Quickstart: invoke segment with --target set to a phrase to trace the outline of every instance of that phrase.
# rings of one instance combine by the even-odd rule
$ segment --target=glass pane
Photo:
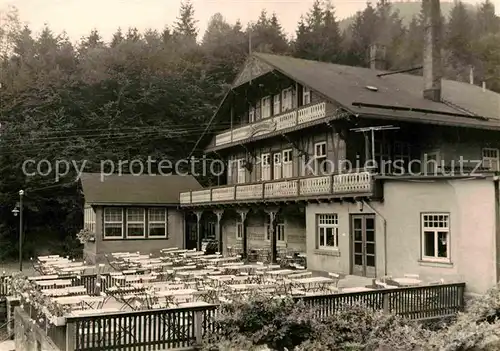
[[[438,235],[438,257],[446,258],[447,256],[447,248],[448,244],[447,239],[447,232],[439,232]]]
[[[327,228],[327,246],[335,246],[334,235],[334,228]]]
[[[357,253],[361,253],[363,252],[362,247],[362,243],[355,243],[354,246],[354,252]]]
[[[159,236],[163,237],[166,235],[166,231],[165,224],[159,224],[161,223],[154,224],[156,223],[150,223],[149,236]]]
[[[375,253],[375,244],[373,244],[367,243],[366,246],[366,252],[367,254],[371,254],[374,255]]]
[[[434,232],[431,232],[427,231],[425,232],[424,233],[424,256],[428,256],[433,257],[435,256],[435,247],[434,236],[435,238]]]
[[[319,245],[324,246],[326,241],[325,238],[325,230],[324,228],[320,228],[319,237]]]
[[[355,230],[354,233],[354,241],[362,241],[362,231],[360,230]]]
[[[362,255],[354,255],[354,264],[357,265],[363,265],[363,262]]]
[[[369,242],[375,242],[375,232],[372,230],[367,230],[366,233],[366,241]]]
[[[366,255],[366,265],[371,267],[375,267],[375,256],[368,255],[367,257]]]
[[[375,230],[375,223],[374,218],[370,217],[366,218],[366,229],[369,230]]]
[[[358,229],[362,229],[362,220],[359,218],[354,218],[353,222],[353,226],[355,230]]]

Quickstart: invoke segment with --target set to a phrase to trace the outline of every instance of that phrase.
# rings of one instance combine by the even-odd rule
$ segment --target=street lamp
[[[22,273],[23,246],[23,230],[24,232],[23,225],[23,197],[25,194],[24,190],[20,190],[19,193],[19,201],[16,205],[16,207],[11,211],[16,218],[19,213],[19,269]]]

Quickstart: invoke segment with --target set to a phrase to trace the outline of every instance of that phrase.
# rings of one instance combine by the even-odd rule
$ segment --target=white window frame
[[[237,162],[237,183],[240,184],[245,183],[246,173],[246,168],[244,167],[245,159],[238,159]]]
[[[145,208],[137,207],[126,208],[126,235],[127,239],[132,239],[145,238],[146,236],[146,212]],[[138,224],[142,225],[143,234],[141,236],[137,235],[129,235],[129,224],[138,225]],[[131,211],[132,210],[141,210],[142,212],[142,221],[133,221],[129,220],[129,215]]]
[[[148,211],[148,238],[168,238],[168,213],[167,208],[149,208]],[[152,212],[155,211],[159,211],[161,210],[163,211],[165,220],[163,221],[152,220]],[[155,226],[160,227],[160,225],[164,226],[164,235],[153,235],[151,234],[151,230]]]
[[[271,117],[271,97],[269,96],[265,96],[267,97],[262,98],[261,103],[261,117],[262,119]]]
[[[285,89],[282,91],[282,95],[281,112],[284,112],[292,109],[293,107],[293,98],[292,87]]]
[[[255,107],[251,105],[249,107],[248,118],[249,116],[249,123],[251,123],[255,122]]]
[[[96,214],[93,208],[91,207],[86,207],[84,210],[84,228],[94,233],[95,233],[96,225]]]
[[[487,169],[491,171],[499,172],[500,170],[500,150],[497,148],[483,148],[482,151],[482,162],[483,162],[482,166]]]
[[[421,257],[423,261],[438,262],[444,262],[449,263],[451,259],[451,249],[450,226],[450,213],[421,213]],[[434,256],[429,256],[425,255],[426,232],[434,232]],[[446,233],[446,257],[438,257],[438,247],[439,233],[444,233]],[[441,226],[436,226],[436,223],[443,225]]]
[[[291,149],[287,149],[282,151],[282,177],[285,178],[291,178],[293,175],[293,150]]]
[[[318,249],[325,250],[339,250],[339,222],[337,213],[330,213],[326,214],[317,214],[317,245]],[[331,229],[332,230],[333,238],[333,245],[328,245],[327,235],[327,231]],[[323,243],[322,240],[322,232],[323,234]]]
[[[314,150],[315,168],[316,176],[320,176],[327,172],[327,169],[320,169],[320,168],[323,164],[326,168],[327,152],[327,143],[325,142],[319,142],[314,144]],[[319,153],[318,150],[322,150],[323,145],[324,147],[324,153]]]
[[[263,181],[267,181],[271,180],[271,157],[270,153],[263,153],[261,156],[261,180]]]
[[[281,179],[282,177],[282,161],[281,156],[282,158],[282,153],[280,152],[278,152],[273,154],[273,180]]]
[[[302,104],[305,105],[307,105],[311,103],[311,91],[308,87],[304,86],[303,87],[302,100]]]
[[[124,237],[124,210],[123,208],[111,207],[105,207],[103,211],[103,238],[104,240],[109,239],[123,239]],[[111,210],[119,210],[121,214],[121,220],[119,221],[106,220],[107,212]],[[116,224],[120,224],[121,234],[120,236],[110,236],[106,234],[106,230],[109,225],[109,228],[117,228]]]
[[[236,221],[236,239],[239,240],[243,240],[243,233],[244,229],[243,227],[243,223],[240,218],[239,220]]]
[[[273,96],[273,115],[277,115],[281,113],[281,95],[279,94]]]

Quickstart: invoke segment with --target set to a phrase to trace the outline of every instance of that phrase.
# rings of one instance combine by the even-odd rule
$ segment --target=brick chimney
[[[442,70],[441,47],[441,23],[440,0],[423,0],[422,3],[423,16],[424,34],[423,70],[424,85],[423,92],[423,98],[434,101],[441,101],[441,88]]]
[[[384,45],[376,44],[372,44],[370,47],[370,68],[376,70],[386,70],[386,48]]]

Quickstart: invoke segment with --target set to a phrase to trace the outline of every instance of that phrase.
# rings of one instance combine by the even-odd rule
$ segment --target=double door
[[[376,277],[376,244],[375,221],[375,215],[372,214],[368,215],[351,215],[351,263],[351,273],[355,275],[373,278]]]

